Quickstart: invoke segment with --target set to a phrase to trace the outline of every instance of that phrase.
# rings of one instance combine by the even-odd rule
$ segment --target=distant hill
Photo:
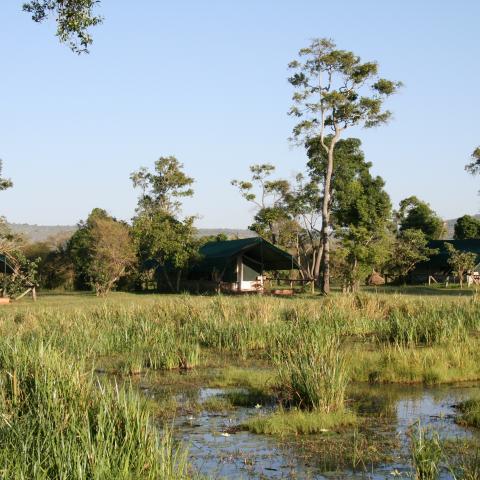
[[[22,235],[30,241],[34,242],[45,241],[53,237],[62,238],[69,238],[75,231],[77,227],[69,225],[57,225],[53,226],[37,225],[11,223],[9,225],[14,232]],[[230,238],[245,238],[257,236],[257,234],[247,229],[217,228],[204,228],[198,230],[199,236],[214,236],[222,233],[226,235]],[[444,239],[452,239],[454,234],[454,228],[457,218],[451,219],[445,221],[447,232]],[[473,216],[480,219],[480,213]]]
[[[42,242],[54,237],[61,238],[69,238],[75,231],[77,227],[76,226],[58,225],[53,226],[37,225],[23,224],[9,223],[9,226],[13,232],[24,236],[28,241],[35,242]]]
[[[42,242],[52,238],[53,237],[65,239],[69,238],[75,231],[77,227],[69,225],[57,225],[53,226],[37,225],[9,223],[9,225],[13,232],[23,235],[28,240],[32,242]],[[212,236],[220,234],[224,234],[231,238],[246,238],[256,236],[255,232],[245,229],[213,228],[207,229],[198,229],[199,236]]]
[[[239,238],[240,239],[252,237],[256,237],[257,235],[256,233],[247,229],[238,229],[220,228],[216,229],[212,228],[210,229],[198,229],[198,234],[200,237],[205,236],[214,236],[220,234],[225,234],[228,238],[233,239]]]

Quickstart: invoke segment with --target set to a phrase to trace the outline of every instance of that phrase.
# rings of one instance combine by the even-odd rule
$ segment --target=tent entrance
[[[245,255],[238,255],[236,264],[237,280],[236,291],[241,292],[263,292],[264,282],[263,283],[262,267],[261,263],[254,260]]]

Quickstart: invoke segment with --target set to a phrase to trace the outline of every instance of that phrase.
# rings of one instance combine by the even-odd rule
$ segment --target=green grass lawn
[[[187,294],[169,294],[112,292],[105,298],[98,297],[92,292],[79,292],[39,291],[37,304],[40,307],[75,308],[103,305],[134,304],[147,305],[165,299],[172,299],[191,295]],[[399,286],[390,285],[377,287],[363,287],[359,294],[368,294],[376,297],[407,296],[418,300],[433,297],[439,297],[443,299],[476,296],[480,291],[473,287],[460,289],[459,285],[452,285],[448,287],[441,285],[431,285]],[[299,293],[292,297],[284,297],[275,299],[279,301],[316,300],[322,300],[324,297],[318,293]],[[25,297],[20,300],[4,308],[23,308],[34,305],[31,297]],[[339,287],[333,286],[331,297],[343,296]],[[209,298],[213,296],[206,295],[198,298]],[[234,295],[226,298],[235,298]]]

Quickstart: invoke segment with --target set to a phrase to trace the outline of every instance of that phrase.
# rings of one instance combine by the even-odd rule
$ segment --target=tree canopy
[[[403,231],[414,229],[422,231],[428,240],[434,240],[439,239],[445,234],[445,228],[443,220],[434,212],[429,205],[429,204],[419,199],[415,196],[411,196],[401,201],[399,207],[397,214],[397,219],[400,225],[400,230]]]
[[[4,178],[2,177],[3,163],[3,162],[0,158],[0,191],[5,190],[12,187],[13,185],[12,181],[10,179]]]
[[[172,215],[178,213],[181,205],[180,197],[190,197],[194,194],[191,186],[194,182],[193,178],[186,175],[183,171],[183,165],[173,156],[167,157],[160,157],[155,163],[153,172],[148,171],[146,167],[142,167],[137,171],[132,173],[130,177],[132,181],[134,188],[139,188],[141,192],[138,203],[138,210],[145,212],[159,210]]]
[[[387,269],[390,274],[399,277],[405,281],[408,274],[419,262],[428,260],[431,255],[437,253],[437,250],[428,248],[428,241],[425,234],[420,229],[408,229],[400,232],[396,240],[390,253],[390,257],[387,265]]]
[[[290,184],[287,180],[279,179],[272,179],[271,175],[275,172],[275,166],[268,164],[257,164],[250,166],[251,180],[232,180],[231,184],[237,188],[244,199],[254,204],[257,210],[254,219],[254,223],[249,226],[249,229],[255,232],[275,245],[279,245],[286,248],[294,244],[297,228],[285,203],[285,199],[291,188]]]
[[[73,52],[80,54],[83,53],[88,53],[88,49],[93,41],[90,31],[91,27],[94,27],[102,22],[102,17],[94,13],[95,7],[100,4],[100,0],[31,0],[23,4],[23,10],[31,15],[33,20],[38,23],[43,22],[49,18],[53,17],[57,25],[57,30],[56,35],[62,43],[67,43]]]
[[[356,138],[347,138],[338,141],[335,152],[336,162],[336,168],[332,175],[331,200],[332,217],[331,222],[332,227],[342,227],[350,225],[368,225],[373,228],[379,224],[385,225],[391,214],[391,201],[384,189],[385,181],[379,176],[373,177],[370,172],[372,163],[365,160],[365,155],[361,148],[361,140]],[[307,143],[307,152],[309,159],[307,166],[311,180],[319,183],[325,174],[328,157],[327,153],[322,147],[318,138],[314,138]],[[332,137],[327,137],[325,142],[329,143]]]
[[[129,269],[133,268],[136,264],[136,254],[131,235],[130,228],[126,223],[118,221],[111,217],[104,218],[100,217],[93,220],[90,233],[91,241],[91,246],[89,254],[90,265],[89,266],[90,284],[94,288],[97,295],[104,296],[115,286],[120,279],[126,275]]]
[[[171,291],[179,291],[182,274],[193,261],[197,258],[200,242],[196,237],[196,230],[194,226],[195,217],[190,216],[182,220],[178,218],[181,208],[181,198],[193,196],[192,185],[195,181],[184,173],[182,164],[174,156],[162,157],[156,161],[153,173],[143,167],[138,171],[131,174],[131,179],[134,187],[142,190],[138,201],[137,214],[133,220],[133,233],[142,268],[149,269],[148,265],[154,264],[153,268],[161,272],[166,283]],[[176,276],[174,281],[171,277],[172,273]]]
[[[473,175],[480,173],[480,146],[479,146],[472,152],[471,157],[471,162],[465,166],[466,170]]]
[[[136,253],[134,248],[129,226],[125,223],[112,218],[104,209],[96,208],[91,212],[86,221],[78,223],[78,228],[67,244],[67,252],[73,264],[75,273],[76,288],[84,289],[92,287],[98,295],[106,295],[117,283],[136,263]]]
[[[469,215],[465,215],[458,218],[455,224],[454,229],[454,238],[458,240],[469,239],[476,239],[480,238],[480,221],[479,219]]]

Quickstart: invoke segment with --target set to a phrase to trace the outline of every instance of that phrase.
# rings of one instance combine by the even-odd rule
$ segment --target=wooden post
[[[242,255],[238,255],[237,258],[237,286],[239,293],[242,289],[243,273],[243,260]]]
[[[32,292],[32,288],[27,289],[24,293],[23,293],[17,297],[16,296],[15,300],[19,300],[29,293],[31,290]]]

